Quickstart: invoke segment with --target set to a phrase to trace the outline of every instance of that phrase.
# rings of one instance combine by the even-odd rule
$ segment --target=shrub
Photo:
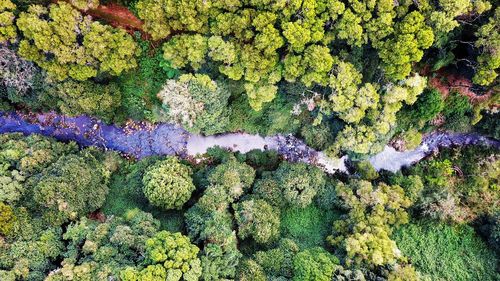
[[[291,207],[282,211],[281,220],[282,237],[286,237],[292,239],[300,245],[305,247],[322,246],[325,244],[325,239],[331,229],[331,225],[333,221],[338,215],[332,210],[323,210],[312,204],[305,208]]]
[[[470,226],[464,225],[454,227],[449,225],[420,221],[402,227],[394,233],[394,238],[403,254],[410,257],[414,266],[422,273],[428,276],[433,280],[448,280],[465,281],[482,280],[486,281],[491,280],[498,280],[497,266],[498,258],[474,232]]]

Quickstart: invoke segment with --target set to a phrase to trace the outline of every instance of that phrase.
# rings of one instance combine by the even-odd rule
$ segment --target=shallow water
[[[17,112],[0,112],[0,133],[20,132],[26,134],[31,134],[35,133],[56,138],[62,141],[74,141],[82,146],[93,146],[114,150],[138,158],[155,155],[177,155],[181,157],[194,156],[205,153],[209,147],[218,146],[245,153],[254,149],[262,150],[266,149],[275,150],[287,160],[295,162],[304,162],[320,166],[326,171],[330,173],[347,170],[345,164],[346,156],[339,159],[328,158],[325,154],[308,147],[304,142],[290,135],[280,135],[265,137],[243,133],[231,133],[213,136],[204,136],[191,134],[179,127],[172,124],[165,123],[154,125],[146,123],[130,123],[122,127],[107,124],[97,119],[86,116],[68,117],[54,113],[24,114]],[[477,134],[457,134],[435,133],[426,136],[421,146],[411,151],[399,152],[388,146],[380,153],[371,157],[370,161],[377,170],[386,169],[394,172],[405,166],[413,164],[439,148],[454,145],[490,145],[500,150],[500,142],[486,138]]]

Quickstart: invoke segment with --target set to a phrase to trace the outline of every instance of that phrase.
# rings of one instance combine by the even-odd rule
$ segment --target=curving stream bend
[[[74,141],[81,146],[95,146],[120,152],[138,158],[155,155],[177,155],[184,158],[191,157],[204,153],[209,147],[218,146],[244,153],[254,149],[264,150],[269,149],[275,150],[287,160],[295,162],[305,162],[322,167],[326,172],[347,171],[345,164],[346,155],[339,159],[330,159],[324,154],[309,147],[300,140],[290,135],[277,135],[269,137],[264,137],[242,133],[231,133],[214,136],[204,136],[192,134],[177,126],[168,123],[156,124],[130,122],[122,127],[107,124],[97,119],[86,116],[69,117],[52,112],[42,113],[0,112],[0,133],[20,132],[26,134],[31,134],[35,133],[56,138],[61,141]],[[412,151],[399,152],[388,146],[381,152],[371,157],[370,161],[378,171],[383,169],[395,172],[402,167],[413,164],[439,148],[454,145],[488,145],[500,150],[500,141],[490,139],[474,133],[463,134],[455,133],[433,133],[426,136],[419,147]]]

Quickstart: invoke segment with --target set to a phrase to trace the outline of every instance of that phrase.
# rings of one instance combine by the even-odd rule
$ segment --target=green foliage
[[[107,215],[121,216],[129,210],[137,208],[150,213],[161,222],[161,230],[167,230],[173,232],[178,232],[182,230],[183,221],[183,215],[181,211],[177,210],[167,210],[151,205],[145,196],[142,190],[143,187],[142,180],[145,170],[162,158],[157,157],[148,157],[135,162],[123,162],[118,171],[111,176],[109,187],[109,192],[105,202],[101,210]]]
[[[499,52],[500,44],[500,34],[497,32],[500,26],[500,9],[498,6],[489,20],[489,22],[479,28],[476,34],[478,38],[475,43],[475,46],[481,50],[481,54],[477,58],[478,63],[479,65],[473,78],[473,82],[480,85],[485,86],[492,84],[498,75],[498,69],[500,66],[500,56]]]
[[[384,64],[384,69],[388,77],[395,80],[405,79],[410,73],[413,63],[421,60],[424,50],[432,45],[434,38],[433,30],[428,26],[423,15],[414,8],[424,9],[417,2],[408,14],[412,3],[408,1],[394,5],[388,1],[380,3],[361,1],[314,0],[301,3],[296,1],[292,3],[278,2],[235,1],[225,2],[209,1],[201,3],[194,1],[180,2],[161,0],[140,0],[136,6],[139,17],[144,20],[145,31],[151,34],[154,40],[168,39],[163,47],[165,58],[171,61],[174,68],[182,68],[189,65],[196,70],[201,69],[205,62],[232,80],[243,80],[250,105],[255,110],[261,110],[264,104],[274,99],[277,91],[276,84],[283,79],[290,82],[299,81],[309,88],[318,85],[326,86],[335,60],[334,54],[353,51],[349,48],[375,47]],[[373,89],[367,89],[365,95],[373,96]],[[361,107],[367,106],[360,100]],[[354,120],[361,117],[357,114]]]
[[[238,280],[245,281],[265,281],[267,280],[266,275],[263,271],[260,265],[255,262],[254,260],[248,259],[246,260],[245,260],[240,263],[237,276],[238,276]]]
[[[158,98],[157,94],[161,89],[167,79],[171,79],[178,75],[178,71],[172,68],[169,62],[164,59],[160,50],[152,49],[149,42],[137,39],[141,49],[141,53],[138,59],[138,67],[121,75],[117,80],[122,94],[122,104],[123,112],[120,121],[130,118],[136,120],[142,120],[146,119],[152,122],[158,121],[156,112],[160,110],[156,108],[162,105]]]
[[[500,113],[488,113],[483,115],[483,117],[480,122],[476,125],[476,127],[480,132],[498,140],[500,140],[500,122],[497,121],[500,117]]]
[[[255,252],[255,261],[259,264],[269,277],[279,278],[280,277],[284,277],[288,279],[292,278],[294,274],[294,258],[300,250],[299,246],[292,240],[287,238],[280,240],[278,246],[272,249],[259,251]]]
[[[303,208],[309,205],[319,189],[325,185],[325,180],[323,172],[318,168],[302,163],[295,163],[283,162],[279,167],[274,174],[275,179],[278,183],[284,200],[291,206],[295,206]]]
[[[50,281],[67,280],[88,280],[118,278],[121,270],[128,266],[134,266],[143,262],[143,257],[145,253],[146,240],[154,235],[158,230],[159,226],[159,222],[153,218],[151,214],[135,209],[123,213],[123,217],[111,217],[101,223],[84,218],[77,222],[70,224],[63,235],[63,239],[67,242],[61,269],[49,276],[46,280]]]
[[[467,97],[459,94],[460,93],[452,93],[451,95],[447,97],[445,101],[445,105],[442,111],[443,114],[447,117],[449,117],[453,115],[463,115],[471,111],[472,107]]]
[[[332,280],[334,270],[334,266],[340,262],[336,257],[332,255],[322,248],[318,247],[314,248],[308,249],[297,254],[293,261],[294,281],[328,281]]]
[[[433,280],[498,280],[497,264],[498,260],[496,256],[474,232],[472,228],[465,225],[453,227],[445,224],[441,224],[425,222],[414,223],[403,227],[394,233],[394,238],[403,254],[410,256],[413,264],[423,275],[428,277]]]
[[[15,17],[14,12],[17,8],[16,5],[9,0],[1,0],[0,3],[0,43],[4,43],[8,42],[13,43],[16,41],[17,33],[16,26],[15,28],[14,21]]]
[[[232,89],[233,97],[237,93],[236,98],[231,103],[231,114],[229,118],[229,123],[227,131],[244,131],[248,133],[257,133],[263,135],[272,135],[280,133],[293,133],[297,131],[299,127],[299,123],[292,114],[293,102],[288,94],[280,94],[272,101],[263,105],[262,111],[255,111],[250,107],[247,96],[243,94],[239,94],[238,89]]]
[[[326,237],[327,237],[331,230],[331,226],[335,218],[338,218],[338,214],[334,211],[321,209],[312,204],[305,208],[298,208],[296,207],[288,208],[282,211],[281,220],[281,227],[282,237],[286,237],[294,240],[298,244],[304,247],[324,246]]]
[[[385,88],[381,99],[375,110],[370,110],[368,115],[358,124],[349,124],[344,127],[342,131],[337,134],[335,142],[328,147],[326,153],[335,157],[339,155],[341,151],[345,151],[357,154],[373,154],[382,151],[385,145],[391,139],[395,127],[397,118],[396,115],[403,105],[403,103],[410,105],[414,103],[426,87],[427,79],[417,74],[406,79],[397,85],[389,85]]]
[[[242,255],[238,250],[236,234],[233,230],[233,217],[229,210],[230,205],[243,195],[250,187],[254,180],[255,172],[250,166],[239,162],[231,155],[221,164],[215,167],[208,175],[208,185],[199,201],[185,213],[185,218],[189,235],[195,242],[205,241],[205,246],[202,251],[201,258],[203,267],[202,272],[202,280],[208,280],[233,279],[236,274],[236,268]],[[242,227],[249,231],[255,231],[254,239],[269,239],[273,234],[273,224],[280,221],[275,219],[268,220],[260,218]],[[269,204],[263,208],[269,209]]]
[[[401,186],[404,190],[405,195],[413,202],[416,202],[420,197],[424,188],[424,184],[421,177],[418,175],[414,175],[404,176],[400,171],[390,177],[389,181],[393,185],[397,185]]]
[[[16,24],[24,37],[19,44],[19,54],[27,60],[33,61],[57,80],[63,80],[69,77],[82,81],[106,73],[113,75],[119,75],[123,72],[137,66],[135,58],[137,47],[132,37],[123,30],[100,24],[99,22],[92,22],[88,17],[84,17],[68,3],[60,2],[61,3],[49,5],[49,9],[39,5],[32,5],[27,11],[20,14]]]
[[[30,183],[33,187],[33,198],[49,221],[55,224],[61,223],[70,220],[75,220],[80,216],[85,215],[100,208],[103,204],[108,191],[109,170],[92,155],[90,151],[83,151],[78,155],[65,155],[61,157],[55,162],[45,169]]]
[[[227,126],[229,114],[227,107],[228,101],[230,94],[223,81],[216,82],[211,80],[207,75],[195,74],[197,75],[187,74],[180,76],[178,80],[168,80],[162,90],[158,93],[158,97],[167,108],[168,121],[182,125],[187,130],[193,133],[215,134],[223,132]]]
[[[426,25],[424,16],[417,11],[413,11],[405,16],[402,21],[395,25],[395,37],[384,42],[380,47],[379,55],[383,63],[383,67],[388,77],[392,79],[399,80],[403,79],[409,75],[411,71],[412,63],[420,61],[423,56],[423,51],[431,46],[434,40],[434,35],[432,29]]]
[[[332,89],[332,93],[329,97],[329,100],[322,105],[322,110],[327,112],[330,110],[338,114],[339,118],[348,123],[357,123],[364,117],[367,110],[376,108],[379,101],[379,96],[376,87],[369,83],[362,84],[361,86],[362,76],[355,68],[353,64],[341,61],[336,58],[336,62],[333,69],[333,75],[330,76],[329,85]]]
[[[179,280],[194,281],[199,280],[201,273],[201,263],[197,255],[199,251],[198,247],[190,243],[189,238],[179,233],[171,233],[167,231],[160,231],[151,238],[146,240],[146,258],[145,263],[146,267],[140,270],[133,268],[128,268],[121,272],[120,279],[125,281],[142,280],[170,280],[174,281]]]
[[[113,83],[103,85],[94,83],[90,81],[77,82],[72,80],[70,80],[56,84],[53,90],[48,93],[57,100],[57,107],[60,109],[61,113],[71,116],[81,115],[85,114],[93,116],[97,116],[108,122],[113,120],[117,110],[121,103],[121,94],[118,86]]]
[[[390,272],[390,273],[387,280],[390,281],[419,281],[420,279],[419,275],[413,266],[409,265],[410,266],[404,266],[396,265],[394,270]]]
[[[204,61],[205,54],[207,51],[207,39],[200,35],[187,35],[177,35],[175,36],[165,44],[163,48],[164,52],[164,58],[170,62],[174,68],[180,68],[184,67],[188,64],[195,70],[199,69]]]
[[[434,89],[424,91],[422,95],[418,99],[415,104],[411,108],[411,115],[416,122],[421,121],[426,122],[432,119],[439,113],[444,109],[444,101],[439,91]]]
[[[62,253],[64,245],[61,235],[61,229],[56,227],[51,229],[44,230],[40,229],[38,233],[31,233],[32,237],[29,239],[20,239],[8,244],[2,243],[0,250],[0,263],[3,269],[10,273],[10,276],[14,275],[16,280],[44,280],[46,273],[47,272],[56,268],[53,263]],[[22,227],[29,227],[30,221],[28,224]]]
[[[412,150],[417,148],[422,142],[422,137],[423,139],[422,133],[418,132],[417,130],[412,128],[413,129],[408,130],[403,133],[402,132],[401,138],[404,144],[404,148],[408,150]]]
[[[84,11],[86,11],[90,9],[95,9],[100,5],[99,0],[70,0],[69,3],[73,6],[79,10]]]
[[[191,178],[191,171],[189,167],[181,163],[174,157],[167,157],[165,160],[159,161],[146,170],[143,177],[143,191],[146,197],[152,205],[162,208],[166,210],[173,209],[181,209],[184,204],[188,201],[191,196],[191,193],[196,189]]]
[[[379,175],[375,169],[371,164],[369,161],[365,160],[366,161],[360,161],[355,163],[356,173],[358,174],[361,179],[369,181],[377,179]]]
[[[0,234],[3,235],[9,235],[11,231],[16,220],[16,216],[13,212],[12,207],[2,202],[0,202]]]
[[[243,239],[247,237],[251,237],[258,243],[268,243],[272,242],[279,236],[280,226],[280,211],[265,201],[260,199],[249,199],[236,204],[232,207],[235,209],[235,218],[238,225],[238,236]]]
[[[394,241],[390,239],[392,231],[391,227],[400,225],[408,222],[408,215],[405,210],[411,203],[410,199],[405,196],[402,188],[396,185],[392,186],[382,183],[375,187],[369,181],[354,181],[347,185],[340,183],[336,186],[336,191],[339,197],[343,199],[343,207],[348,210],[348,214],[343,216],[342,219],[334,222],[333,231],[333,235],[329,236],[328,240],[332,245],[340,247],[346,251],[346,264],[364,264],[370,267],[391,264],[402,258]]]
[[[421,162],[411,169],[410,173],[421,177],[425,187],[418,205],[425,215],[436,219],[460,222],[468,222],[485,215],[492,215],[499,211],[498,203],[500,199],[498,191],[499,160],[499,155],[486,147],[477,147],[475,148],[449,149],[443,150],[438,157]],[[460,175],[468,175],[463,177]]]

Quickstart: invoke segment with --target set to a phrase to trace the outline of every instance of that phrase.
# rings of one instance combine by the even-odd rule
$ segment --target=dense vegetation
[[[215,147],[200,157],[155,156],[140,159],[34,135],[0,134],[0,280],[208,280],[263,280],[325,281],[500,280],[500,152],[491,147],[450,147],[396,173],[375,170],[367,159],[389,144],[398,150],[417,148],[429,131],[474,132],[500,141],[498,70],[500,66],[499,0],[203,0],[89,0],[0,0],[0,111],[37,112],[56,111],[68,116],[87,115],[120,125],[130,120],[174,123],[194,134],[213,135],[236,131],[263,135],[292,134],[331,157],[350,155],[349,174],[327,174],[316,166],[285,161],[274,151],[252,151],[244,155]]]
[[[112,152],[105,152],[92,148],[80,149],[72,143],[65,144],[37,135],[3,134],[0,140],[0,153],[2,164],[0,203],[1,212],[0,276],[2,280],[101,280],[112,278],[123,280],[217,280],[226,279],[249,280],[447,280],[498,280],[499,219],[498,190],[499,153],[482,148],[450,149],[411,168],[398,173],[368,173],[366,164],[358,165],[352,176],[326,174],[317,168],[303,164],[285,162],[268,154],[273,152],[252,151],[248,154],[235,154],[218,148],[210,150],[203,161],[195,163],[171,157],[149,157],[139,161],[126,159]]]

